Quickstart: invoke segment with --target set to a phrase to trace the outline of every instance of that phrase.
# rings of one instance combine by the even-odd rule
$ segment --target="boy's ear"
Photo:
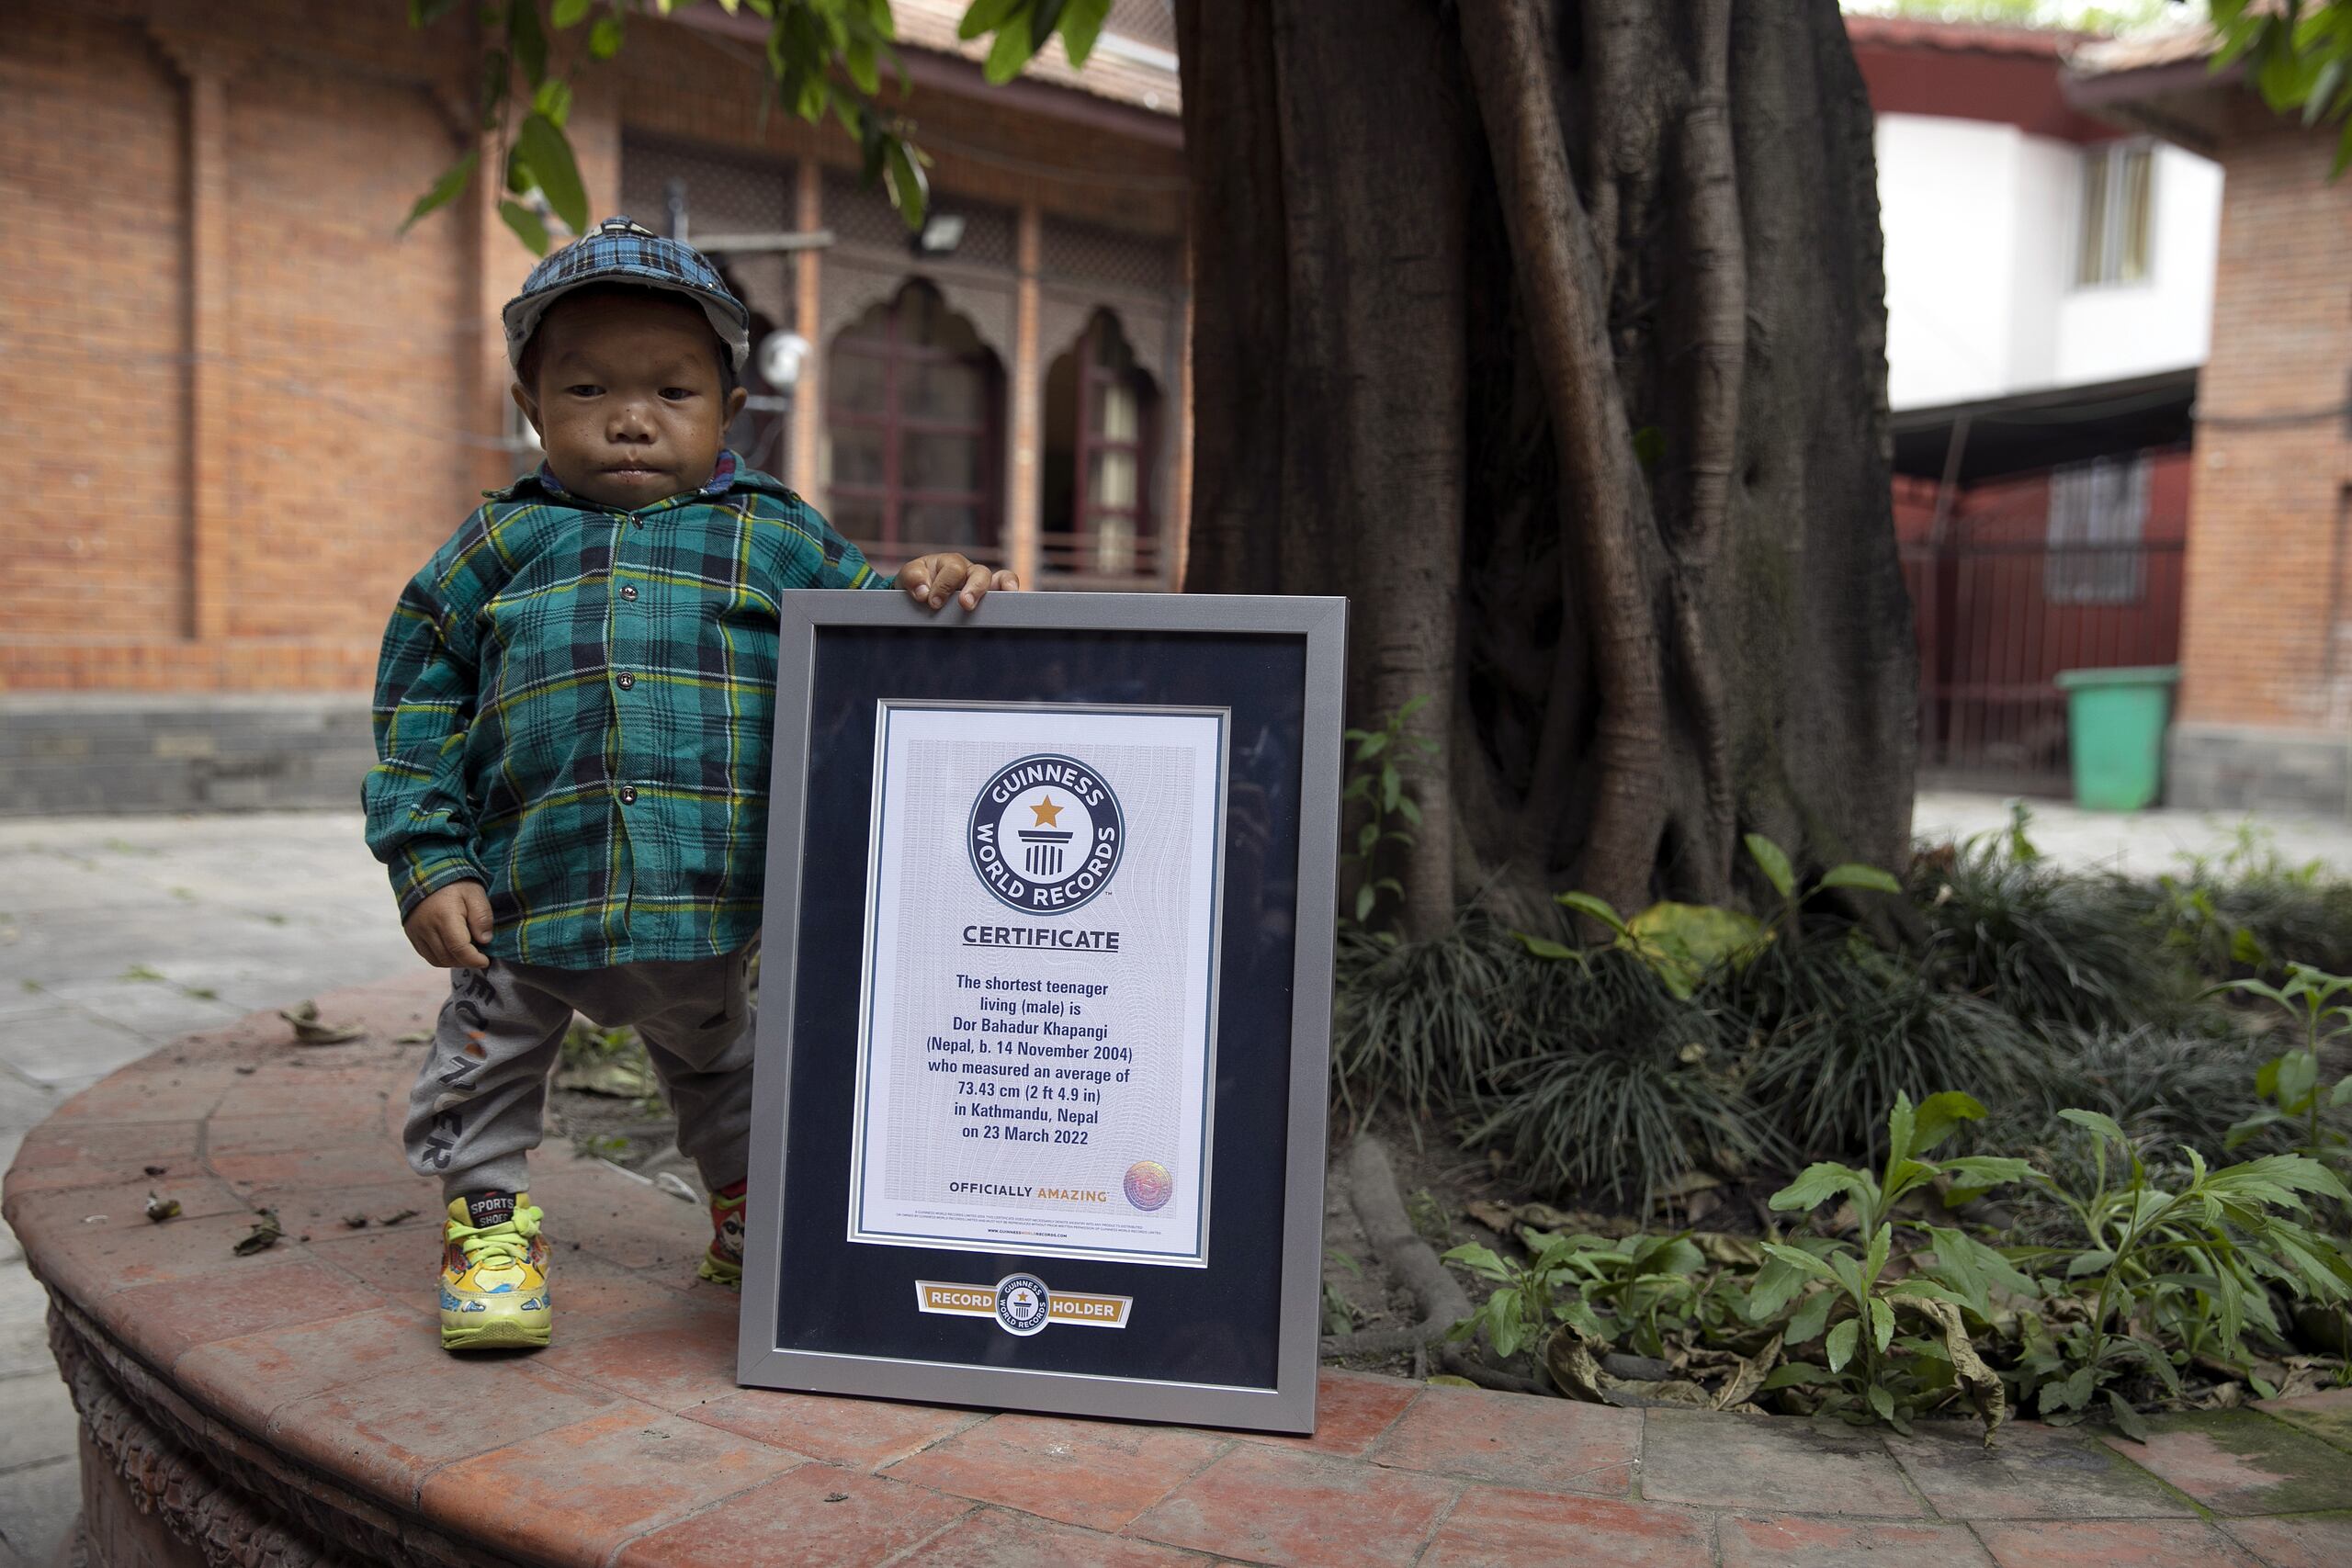
[[[519,380],[510,386],[511,397],[536,434],[544,441],[544,431],[536,397]]]
[[[728,395],[726,401],[726,414],[722,425],[731,425],[743,410],[748,398],[748,389],[739,386]]]

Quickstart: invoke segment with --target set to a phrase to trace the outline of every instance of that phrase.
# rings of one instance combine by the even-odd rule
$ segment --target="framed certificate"
[[[1340,600],[1042,593],[991,595],[978,613],[925,614],[899,594],[784,594],[739,1381],[781,1388],[1297,1432],[1313,1429],[1344,616]]]

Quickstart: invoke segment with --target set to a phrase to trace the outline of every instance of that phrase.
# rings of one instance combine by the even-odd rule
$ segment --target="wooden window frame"
[[[1133,348],[1111,312],[1097,311],[1078,341],[1071,525],[1065,547],[1071,560],[1062,569],[1072,575],[1111,575],[1157,579],[1160,568],[1157,521],[1152,503],[1154,464],[1157,457],[1159,400],[1139,367],[1123,373],[1098,364],[1097,350],[1106,329],[1115,332],[1132,359]],[[1092,458],[1096,453],[1126,453],[1136,465],[1136,502],[1131,508],[1098,508],[1091,494]],[[1131,442],[1101,436],[1094,429],[1093,406],[1097,387],[1129,380],[1136,400],[1136,437]],[[1114,516],[1132,517],[1134,563],[1123,572],[1106,572],[1095,565],[1096,520]]]
[[[880,482],[843,481],[836,471],[830,487],[833,498],[873,502],[879,515],[878,530],[872,538],[849,535],[876,562],[898,563],[943,547],[1000,550],[1002,535],[1002,453],[1004,376],[985,345],[970,355],[906,341],[903,313],[914,289],[929,289],[944,312],[951,310],[937,291],[918,278],[904,284],[887,304],[880,338],[858,335],[856,322],[837,333],[831,347],[827,380],[829,434],[835,441],[845,429],[880,432],[883,465]],[[979,419],[972,422],[909,415],[901,405],[902,367],[914,363],[966,364],[981,371],[983,395]],[[970,491],[907,488],[903,482],[905,445],[910,435],[961,436],[978,442],[977,488]],[[968,545],[908,536],[903,521],[907,507],[928,504],[967,505],[974,509],[978,537]],[[836,400],[842,378],[831,372],[831,362],[845,355],[881,361],[883,392],[879,412],[847,409]]]

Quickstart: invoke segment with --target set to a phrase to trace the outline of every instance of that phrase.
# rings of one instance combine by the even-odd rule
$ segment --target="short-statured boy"
[[[745,969],[760,928],[779,590],[899,587],[933,609],[1019,584],[952,552],[910,561],[892,582],[782,482],[741,465],[722,438],[746,398],[736,378],[748,352],[748,312],[700,254],[617,217],[538,265],[503,314],[516,400],[541,438],[546,462],[470,515],[404,590],[385,634],[373,710],[379,761],[364,785],[369,847],[390,868],[406,933],[423,958],[452,971],[452,989],[409,1107],[405,1145],[413,1166],[442,1181],[447,1205],[440,1285],[443,1345],[451,1350],[548,1344],[552,1324],[548,1244],[526,1192],[526,1154],[539,1143],[548,1080],[576,1011],[607,1027],[635,1026],[679,1120],[678,1142],[710,1190],[714,1236],[700,1272],[724,1283],[740,1282],[753,1032]]]

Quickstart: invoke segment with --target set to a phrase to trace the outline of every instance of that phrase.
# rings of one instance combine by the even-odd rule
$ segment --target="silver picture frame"
[[[1340,598],[1063,592],[991,593],[978,611],[925,611],[902,592],[807,592],[782,593],[761,987],[737,1376],[742,1385],[959,1405],[1303,1434],[1313,1431],[1318,1343],[1329,1036],[1343,714],[1346,601]],[[808,827],[804,808],[820,640],[830,628],[930,628],[982,637],[992,632],[1133,633],[1297,638],[1303,650],[1295,900],[1273,1383],[1270,1384],[1106,1375],[908,1356],[853,1354],[778,1346],[788,1192],[786,1148],[793,1124],[793,1056]]]

